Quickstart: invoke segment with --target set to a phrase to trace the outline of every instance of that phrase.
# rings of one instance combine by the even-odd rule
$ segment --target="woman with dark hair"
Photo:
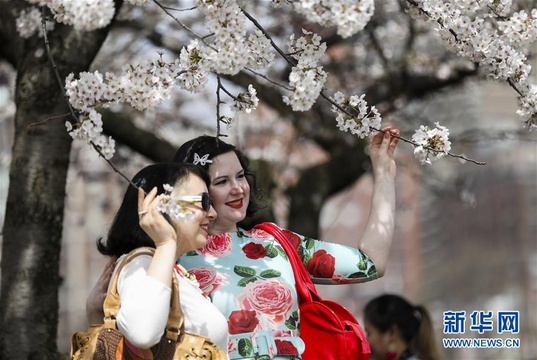
[[[299,336],[300,316],[293,272],[286,254],[279,244],[270,234],[258,229],[244,230],[237,224],[254,213],[259,195],[254,175],[250,170],[245,156],[234,146],[212,136],[201,136],[183,144],[176,153],[174,161],[192,163],[206,169],[211,179],[209,190],[218,218],[211,223],[207,245],[199,251],[187,253],[180,257],[179,263],[196,275],[201,287],[227,319],[230,336],[229,351],[230,359],[246,359],[268,356],[272,359],[287,359],[300,356],[304,350],[304,343]],[[343,284],[364,282],[381,277],[384,273],[392,239],[395,201],[394,189],[395,165],[393,158],[398,139],[390,134],[398,135],[398,130],[387,127],[372,138],[369,150],[375,179],[371,210],[365,232],[357,241],[354,247],[313,239],[282,229],[296,248],[314,282],[321,284]]]
[[[200,166],[207,171],[213,162],[211,159],[223,154],[230,153],[235,154],[237,160],[243,170],[243,175],[249,186],[250,190],[249,200],[246,204],[245,217],[249,217],[254,215],[258,209],[259,205],[259,201],[262,195],[260,190],[257,186],[256,176],[254,172],[249,169],[249,162],[245,155],[233,145],[229,144],[218,138],[212,136],[204,135],[185,142],[178,150],[173,160],[176,162],[181,162],[192,163]],[[200,157],[200,153],[205,155]]]
[[[259,195],[255,175],[248,167],[246,157],[234,146],[212,136],[201,136],[183,144],[178,150],[174,160],[181,163],[191,163],[207,170],[210,177],[209,192],[218,217],[211,221],[207,243],[202,249],[185,253],[179,258],[179,264],[195,275],[203,291],[227,319],[229,335],[228,352],[230,359],[280,359],[301,358],[305,345],[299,334],[300,318],[294,274],[286,253],[273,236],[260,229],[244,230],[237,224],[254,213]],[[365,231],[353,247],[309,238],[285,229],[281,229],[297,249],[313,281],[319,284],[345,284],[369,281],[383,276],[386,266],[393,234],[395,199],[394,180],[396,168],[393,158],[398,139],[390,134],[398,135],[399,131],[388,126],[372,138],[369,149],[375,179],[370,213]]]
[[[208,337],[222,349],[227,349],[228,334],[226,320],[215,306],[205,296],[192,276],[182,267],[176,264],[177,259],[186,252],[202,248],[206,245],[210,221],[215,221],[216,213],[211,204],[208,192],[209,178],[204,170],[191,164],[164,163],[147,166],[137,173],[128,187],[121,205],[110,228],[106,241],[100,239],[97,244],[98,249],[102,254],[116,258],[118,265],[123,261],[124,255],[140,247],[155,247],[154,255],[140,255],[127,264],[120,272],[117,288],[121,301],[116,323],[119,330],[134,347],[144,349],[150,348],[161,340],[165,330],[170,306],[171,296],[172,277],[176,275],[179,285],[180,305],[184,314],[185,331],[191,333]],[[102,322],[102,311],[93,313],[88,311],[90,323]]]
[[[433,326],[428,311],[421,305],[414,306],[402,297],[396,295],[386,294],[373,299],[365,305],[364,313],[365,329],[371,349],[371,360],[436,360],[440,359],[435,343]]]

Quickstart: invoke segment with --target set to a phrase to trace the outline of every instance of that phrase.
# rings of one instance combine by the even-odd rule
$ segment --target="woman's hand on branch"
[[[369,151],[375,177],[379,176],[388,175],[394,178],[396,174],[396,165],[394,159],[394,152],[399,140],[397,137],[391,136],[391,134],[399,136],[399,129],[393,129],[391,125],[382,128],[382,132],[378,132],[372,139],[369,147]]]

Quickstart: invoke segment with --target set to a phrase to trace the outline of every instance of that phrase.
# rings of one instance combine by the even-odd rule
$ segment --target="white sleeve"
[[[152,259],[152,256],[141,255],[134,259],[122,269],[118,281],[118,292],[120,296],[121,305],[117,316],[117,327],[130,343],[139,348],[146,349],[158,343],[163,335],[165,330],[170,306],[171,294],[171,287],[167,287],[160,282],[147,275],[147,270]]]

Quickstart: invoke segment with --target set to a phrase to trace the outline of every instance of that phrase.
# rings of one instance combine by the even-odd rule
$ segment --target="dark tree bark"
[[[176,151],[177,147],[158,137],[153,133],[137,127],[131,120],[129,116],[124,114],[115,112],[105,109],[100,110],[103,121],[103,132],[112,137],[118,142],[129,147],[144,156],[156,162],[165,162],[172,161]]]
[[[64,125],[68,111],[65,98],[45,49],[44,41],[36,36],[25,41],[18,36],[15,30],[15,21],[20,11],[27,3],[22,1],[0,0],[0,23],[1,55],[13,63],[17,71],[15,102],[17,109],[15,117],[15,135],[10,172],[10,181],[3,235],[0,313],[0,359],[55,359],[59,357],[56,345],[58,314],[58,289],[61,282],[59,267],[66,178],[71,142]],[[52,54],[57,64],[57,69],[62,79],[69,73],[87,70],[105,39],[109,28],[83,33],[66,26],[56,25],[55,30],[48,35]],[[28,127],[46,119],[46,124]]]

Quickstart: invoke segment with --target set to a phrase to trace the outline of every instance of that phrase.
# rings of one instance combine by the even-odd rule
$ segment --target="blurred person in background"
[[[426,308],[420,305],[414,305],[398,295],[386,294],[375,298],[369,301],[364,308],[364,319],[365,329],[371,349],[371,360],[439,360],[440,358],[435,342],[434,332],[430,316]]]

